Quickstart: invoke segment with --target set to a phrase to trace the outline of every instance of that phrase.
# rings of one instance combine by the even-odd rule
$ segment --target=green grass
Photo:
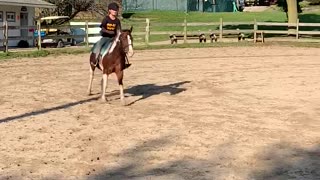
[[[188,22],[219,22],[221,17],[224,22],[251,22],[255,19],[260,22],[287,22],[286,14],[275,8],[264,12],[248,12],[226,13],[213,13],[191,12],[187,13],[174,11],[157,11],[135,12],[123,14],[126,18],[122,21],[124,29],[132,25],[134,28],[134,32],[145,32],[145,19],[148,18],[151,20],[151,31],[183,31],[183,27],[172,26],[166,27],[162,26],[152,27],[153,23],[182,23],[186,15]],[[89,53],[89,48],[82,47],[82,48],[47,49],[41,51],[0,53],[0,60],[16,58],[39,57],[43,57],[52,55],[73,54]],[[157,49],[168,48],[205,47],[217,47],[240,46],[254,46],[254,43],[230,43],[200,44],[180,44],[172,46],[173,45],[147,46],[136,46],[135,49]],[[320,23],[320,11],[312,12],[299,14],[300,22],[313,22]],[[274,43],[272,44],[310,47],[316,47],[320,44],[296,42],[298,43],[289,42],[291,43]],[[188,30],[197,31],[203,31],[214,30],[218,28],[217,26],[204,26],[200,27],[188,27]],[[168,35],[152,35],[150,38],[150,42],[154,42],[166,40],[169,40]],[[243,25],[241,26],[224,26],[224,29],[254,29],[250,26]],[[134,41],[139,43],[144,42],[144,35],[134,35]],[[262,45],[271,45],[266,43]],[[276,27],[268,27],[272,29]],[[277,28],[283,28],[282,26]],[[287,28],[285,26],[283,30]]]
[[[124,15],[125,19],[123,21],[124,26],[127,27],[133,25],[135,32],[144,32],[146,24],[144,19],[149,18],[151,23],[150,31],[177,31],[183,33],[183,26],[153,26],[154,24],[165,23],[183,23],[185,17],[187,18],[187,22],[219,22],[221,17],[223,20],[223,22],[253,22],[255,19],[259,22],[287,22],[287,18],[285,13],[279,10],[279,8],[269,8],[269,10],[262,12],[248,12],[226,13],[213,13],[191,12],[186,13],[177,11],[158,11],[128,12]],[[312,23],[320,23],[320,12],[311,12],[303,13],[299,14],[300,22]],[[220,28],[217,26],[196,26],[198,27],[191,26],[193,27],[188,27],[188,31],[204,31],[217,30]],[[240,29],[253,29],[253,25],[237,25],[233,26],[229,25],[226,25],[222,28],[231,30]],[[150,42],[152,42],[168,40],[168,35],[152,35],[150,38]],[[287,30],[287,27],[283,27],[277,26],[273,27],[265,26],[263,27],[259,26],[265,30]],[[301,27],[300,30],[315,30],[318,28],[308,27]],[[144,37],[140,37],[137,42],[144,42]]]
[[[172,44],[162,45],[155,45],[149,46],[143,45],[134,47],[135,50],[144,50],[159,49],[192,48],[212,48],[235,47],[249,47],[272,46],[280,46],[299,47],[320,48],[320,43],[300,42],[269,42],[263,43],[241,42],[242,43],[235,42],[220,42],[216,43],[208,43],[204,44],[196,43],[178,44],[170,45]],[[36,50],[32,51],[14,52],[5,53],[1,52],[0,55],[0,61],[12,59],[26,58],[30,58],[43,57],[52,56],[56,57],[60,55],[64,55],[69,54],[69,55],[88,54],[90,53],[90,48],[84,47],[80,47],[76,49],[67,47],[63,49],[58,49],[42,50],[40,51]]]
[[[49,50],[45,49],[40,51],[36,50],[30,51],[24,51],[10,52],[6,53],[2,52],[0,54],[0,60],[12,59],[19,58],[32,58],[39,57],[54,56],[70,54],[78,54],[89,53],[90,51],[90,49],[85,47],[79,47],[81,48],[74,49],[70,48],[58,49],[51,49]]]
[[[42,57],[48,56],[50,54],[49,51],[26,51],[22,52],[12,52],[4,53],[0,53],[0,60],[6,59],[19,58],[25,58],[23,57],[27,58]]]
[[[128,23],[133,22],[145,22],[145,19],[148,18],[150,19],[151,23],[179,23],[184,21],[186,15],[188,22],[219,22],[221,17],[224,22],[248,22],[256,20],[260,22],[287,22],[286,12],[276,11],[252,12],[240,12],[232,13],[228,12],[224,13],[194,12],[188,12],[188,13],[176,11],[144,11],[142,12],[126,12],[130,14],[130,18],[123,20]],[[301,22],[320,22],[320,12],[308,12],[299,14],[299,18]]]
[[[320,48],[320,43],[302,42],[267,42],[263,43],[243,42],[240,43],[236,42],[220,42],[216,43],[210,43],[202,44],[198,43],[178,44],[170,45],[172,44],[164,45],[142,46],[136,47],[135,50],[140,50],[159,49],[166,49],[185,48],[210,48],[210,47],[214,48],[233,47],[259,47],[264,46],[262,47],[275,46],[279,46],[296,47],[315,48]]]

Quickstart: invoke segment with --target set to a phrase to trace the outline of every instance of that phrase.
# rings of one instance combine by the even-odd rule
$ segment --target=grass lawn
[[[259,22],[286,22],[287,20],[286,13],[278,10],[270,10],[262,12],[252,12],[220,13],[187,12],[189,13],[174,11],[146,11],[128,12],[124,13],[123,27],[133,26],[135,32],[144,32],[146,24],[144,19],[149,18],[151,26],[149,31],[174,31],[183,32],[183,26],[162,26],[158,23],[183,23],[185,16],[188,22],[219,22],[221,17],[223,20],[223,22],[253,22],[255,18]],[[320,23],[320,12],[308,12],[299,14],[300,22],[312,23]],[[220,28],[217,26],[197,26],[195,27],[188,27],[188,31],[205,31],[216,30]],[[150,38],[150,42],[154,42],[159,41],[168,40],[168,35],[152,35]],[[241,29],[253,29],[253,25],[245,25],[229,26],[227,25],[222,28],[233,30],[238,28]],[[268,27],[266,26],[262,29],[269,30],[286,30],[288,27]],[[144,42],[144,36],[138,36],[134,36],[136,42]],[[306,28],[300,28],[300,30],[313,30],[316,28],[308,27]],[[154,24],[159,24],[155,27]]]
[[[170,44],[166,45],[162,45],[144,46],[146,45],[139,46],[135,46],[134,49],[137,50],[161,49],[178,48],[213,48],[234,47],[244,47],[263,46],[267,47],[268,46],[273,46],[278,45],[280,46],[299,47],[320,48],[319,43],[301,42],[272,42],[260,43],[244,42],[240,43],[236,42],[232,42],[228,43],[224,42],[220,42],[216,43],[208,43],[204,44],[194,43],[182,44],[172,45]],[[0,52],[0,61],[21,58],[33,58],[38,57],[55,56],[70,54],[70,55],[85,54],[90,54],[90,48],[86,47],[73,48],[65,47],[67,48],[59,49],[52,48],[48,49],[44,49],[40,51],[36,50],[30,51],[12,52],[6,53]]]
[[[178,31],[183,32],[183,27],[173,26],[152,26],[156,23],[182,23],[186,15],[188,22],[219,22],[221,17],[224,22],[251,22],[255,19],[260,22],[287,22],[286,14],[278,10],[269,9],[268,11],[260,12],[248,12],[226,13],[213,13],[191,12],[187,13],[175,11],[149,11],[127,12],[123,14],[124,18],[122,22],[124,28],[128,28],[132,25],[134,28],[134,32],[145,32],[145,25],[146,27],[145,19],[149,18],[151,22],[151,31]],[[84,48],[70,49],[58,49],[27,52],[20,52],[0,53],[0,60],[15,58],[30,57],[42,57],[51,55],[70,54],[89,53],[89,48],[82,47]],[[180,44],[173,46],[169,44],[168,45],[152,46],[135,46],[135,49],[156,49],[167,48],[204,47],[209,47],[213,46],[215,47],[238,46],[253,46],[252,43],[219,43],[214,45],[208,44]],[[300,22],[307,22],[320,23],[320,11],[313,11],[300,14],[299,15]],[[320,43],[304,43],[298,42],[296,43],[291,42],[282,44],[276,43],[280,45],[301,46],[306,47],[318,47]],[[203,31],[214,30],[218,28],[217,26],[202,26],[198,27],[188,27],[188,30],[197,31]],[[168,35],[152,35],[150,38],[150,42],[169,40]],[[224,29],[254,29],[250,26],[242,25],[240,26],[224,26]],[[144,35],[134,35],[134,42],[143,43],[145,38]],[[280,29],[286,30],[286,27],[277,27]],[[276,27],[268,27],[273,29]],[[267,43],[263,45],[271,45]]]
[[[220,18],[223,18],[223,21],[228,22],[249,22],[255,20],[262,22],[287,22],[286,12],[276,11],[252,12],[238,12],[234,13],[230,12],[223,13],[195,12],[188,12],[188,13],[177,11],[138,11],[136,12],[128,12],[124,13],[124,22],[128,23],[133,22],[141,22],[141,21],[145,22],[145,19],[148,18],[154,23],[179,23],[184,21],[185,16],[187,16],[187,22],[219,22]],[[320,11],[318,12],[308,12],[299,14],[300,22],[304,22],[309,23],[314,22],[320,23]]]
[[[187,14],[183,12],[173,11],[149,11],[145,12],[136,12],[128,13],[130,18],[134,20],[135,19],[141,19],[150,18],[151,22],[158,23],[172,23],[183,22],[186,15],[188,22],[219,22],[221,17],[225,22],[244,22],[253,21],[255,18],[258,21],[282,22],[286,22],[286,14],[283,12],[243,12],[229,13],[231,12],[225,13],[216,13],[188,12]]]

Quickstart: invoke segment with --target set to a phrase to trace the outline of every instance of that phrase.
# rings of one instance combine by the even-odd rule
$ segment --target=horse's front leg
[[[122,105],[126,105],[124,94],[123,81],[123,71],[119,71],[117,72],[116,73],[117,77],[119,86],[120,93],[120,97]]]
[[[126,105],[124,94],[124,91],[123,84],[119,84],[120,93],[120,97],[122,105],[126,106],[124,105]]]
[[[101,100],[104,102],[108,101],[107,100],[105,96],[106,96],[106,91],[108,80],[108,75],[105,73],[103,73],[101,85]]]

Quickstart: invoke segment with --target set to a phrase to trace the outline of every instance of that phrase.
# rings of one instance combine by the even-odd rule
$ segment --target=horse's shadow
[[[156,95],[163,93],[168,93],[171,95],[175,95],[182,92],[186,90],[186,88],[179,87],[185,84],[192,82],[190,81],[181,81],[183,82],[179,82],[166,85],[162,85],[148,84],[133,86],[125,90],[125,93],[127,93],[131,95],[132,96],[143,96],[138,99],[137,99],[127,105],[131,105],[139,101],[150,97]]]

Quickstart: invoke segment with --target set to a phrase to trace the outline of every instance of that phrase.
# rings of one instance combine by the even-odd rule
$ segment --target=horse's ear
[[[131,33],[133,30],[133,26],[131,26],[130,31]]]

